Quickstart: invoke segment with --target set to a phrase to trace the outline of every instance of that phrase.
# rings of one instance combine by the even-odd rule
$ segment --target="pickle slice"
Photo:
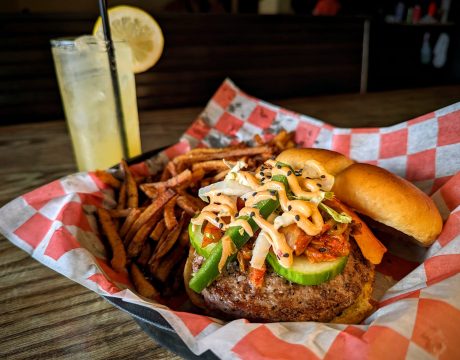
[[[290,281],[302,285],[318,285],[332,279],[342,272],[347,262],[348,256],[341,257],[333,261],[315,263],[308,261],[306,257],[302,256],[294,256],[292,267],[285,268],[279,264],[275,255],[271,251],[266,258],[268,262],[276,273]]]

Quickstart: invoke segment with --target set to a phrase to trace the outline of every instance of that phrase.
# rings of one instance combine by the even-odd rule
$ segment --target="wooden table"
[[[128,315],[114,308],[97,295],[40,264],[0,235],[0,358],[46,358],[59,357],[84,359],[109,358],[140,358],[173,359],[178,357],[158,345],[142,331]],[[36,124],[14,125],[0,128],[0,206],[17,196],[76,170],[69,139],[64,121],[55,121]],[[279,105],[316,117],[337,126],[350,127],[391,125],[460,101],[460,86],[445,87],[375,93],[362,96],[355,94],[304,98],[279,101]],[[141,114],[141,128],[143,148],[148,150],[174,143],[199,113],[200,107],[152,111]]]

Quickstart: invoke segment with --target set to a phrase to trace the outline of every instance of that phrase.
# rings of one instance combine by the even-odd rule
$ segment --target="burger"
[[[373,311],[375,303],[372,299],[375,268],[381,261],[386,249],[369,228],[367,222],[380,233],[389,232],[394,236],[409,239],[423,246],[429,246],[441,231],[442,221],[439,213],[431,199],[409,182],[377,166],[358,163],[337,152],[319,149],[290,149],[283,152],[275,159],[268,160],[254,173],[245,171],[246,164],[242,160],[228,166],[232,168],[224,180],[200,189],[199,196],[208,203],[189,225],[191,248],[184,272],[185,285],[191,301],[216,316],[227,319],[240,318],[263,322],[306,321],[349,323],[359,323]]]

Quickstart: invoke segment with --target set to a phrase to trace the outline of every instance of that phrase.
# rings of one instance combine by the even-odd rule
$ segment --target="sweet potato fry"
[[[202,168],[192,171],[192,178],[191,180],[192,184],[196,184],[205,176],[205,172]]]
[[[230,169],[227,169],[220,172],[213,177],[211,179],[211,183],[214,183],[223,180],[228,173],[229,173]]]
[[[147,184],[142,184],[141,183],[140,188],[150,199],[155,199],[158,195],[158,189],[154,187],[150,187],[145,185]]]
[[[134,223],[139,217],[142,211],[138,208],[134,209],[133,209],[125,220],[120,230],[120,235],[123,239],[124,238]]]
[[[175,265],[176,265],[182,260],[186,253],[185,249],[180,246],[176,246],[155,268],[152,274],[153,276],[162,282],[165,282]]]
[[[136,262],[143,267],[145,267],[146,266],[149,259],[150,259],[153,247],[152,246],[149,240],[147,240],[144,244],[138,258],[137,258]]]
[[[171,176],[171,174],[168,168],[166,167],[168,166],[165,166],[160,177],[160,181],[164,181],[168,180]]]
[[[121,272],[125,270],[127,261],[125,249],[123,245],[122,241],[116,230],[111,218],[107,210],[103,208],[98,208],[97,212],[100,223],[105,234],[108,240],[110,246],[112,250],[112,255],[111,264],[114,270]]]
[[[97,170],[93,173],[95,173],[96,177],[98,177],[101,181],[110,186],[114,188],[119,189],[122,183],[111,174],[105,171],[101,170]]]
[[[200,210],[198,207],[185,196],[184,195],[180,195],[177,199],[177,205],[188,214],[188,215],[193,216],[199,212]]]
[[[129,216],[132,210],[132,209],[129,208],[125,209],[120,209],[116,208],[118,209],[112,209],[108,210],[109,214],[112,218],[124,218]]]
[[[159,193],[158,197],[146,208],[133,224],[131,228],[125,238],[126,241],[129,242],[144,224],[148,222],[151,217],[155,215],[155,213],[161,211],[162,207],[176,194],[170,188],[164,192]]]
[[[254,142],[259,145],[264,145],[265,143],[265,142],[259,134],[256,134],[253,138]]]
[[[125,174],[125,178],[127,195],[127,204],[129,208],[134,208],[138,207],[138,194],[137,185],[135,180],[125,160],[121,160],[121,165]]]
[[[241,157],[247,155],[255,155],[271,151],[269,147],[265,145],[256,147],[248,148],[222,149],[212,149],[212,151],[200,153],[196,153],[190,152],[186,154],[180,155],[173,160],[176,165],[179,163],[192,164],[203,161],[213,160],[225,158],[237,157]]]
[[[131,272],[131,276],[135,287],[138,293],[146,298],[155,299],[159,297],[159,293],[154,287],[144,276],[141,271],[135,263],[132,263],[130,268]]]
[[[156,225],[153,231],[151,232],[150,237],[151,239],[155,241],[159,241],[166,228],[165,221],[166,220],[162,219]]]
[[[176,195],[168,201],[164,208],[163,212],[164,216],[165,224],[168,230],[171,230],[178,224],[175,214],[174,210],[176,203],[178,195]]]
[[[126,208],[127,199],[126,182],[123,182],[120,188],[118,196],[118,202],[116,208],[117,209],[122,209]]]
[[[162,214],[161,212],[157,212],[142,226],[129,243],[127,250],[128,256],[132,258],[137,256],[140,252],[146,240],[153,229],[160,219]]]
[[[188,230],[188,226],[184,226],[181,233],[179,237],[179,246],[185,247],[184,248],[189,246],[190,242],[189,234]]]
[[[168,253],[174,245],[179,237],[183,227],[185,219],[184,213],[183,213],[179,222],[173,230],[167,234],[164,240],[162,235],[162,241],[159,242],[150,260],[149,259],[149,264],[151,268],[151,273],[155,267],[158,260]]]
[[[166,167],[171,175],[172,176],[174,177],[178,175],[178,173],[176,169],[175,165],[173,161],[170,161],[167,165]]]
[[[179,187],[185,183],[190,182],[192,178],[192,174],[190,170],[187,169],[185,170],[179,174],[165,181],[162,181],[154,183],[149,183],[143,184],[143,188],[153,188],[159,191],[160,189],[171,188]]]
[[[228,169],[228,166],[221,160],[209,160],[211,161],[206,161],[195,163],[192,166],[192,170],[193,172],[198,170],[201,169],[206,173],[213,171],[222,171]]]

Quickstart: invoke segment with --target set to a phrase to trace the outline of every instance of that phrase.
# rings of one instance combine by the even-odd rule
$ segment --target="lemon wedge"
[[[133,69],[134,73],[140,73],[145,71],[154,66],[161,56],[164,45],[164,39],[163,34],[159,25],[148,13],[141,9],[135,7],[122,5],[108,9],[109,19],[112,37],[113,41],[122,40],[126,41],[132,50],[133,58]],[[104,38],[102,21],[100,16],[96,22],[93,29],[93,35],[100,39]]]

